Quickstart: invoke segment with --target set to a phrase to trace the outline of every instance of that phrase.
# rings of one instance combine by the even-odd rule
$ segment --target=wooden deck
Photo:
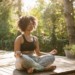
[[[12,52],[4,52],[0,51],[0,75],[75,75],[75,60],[73,59],[69,59],[63,56],[55,56],[56,58],[54,64],[58,67],[52,72],[42,72],[31,74],[27,74],[27,73],[23,71],[19,71],[15,69],[14,63],[15,63],[14,53]]]

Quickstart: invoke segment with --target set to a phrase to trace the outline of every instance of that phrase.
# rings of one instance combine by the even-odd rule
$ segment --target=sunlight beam
[[[22,9],[22,11],[28,12],[29,11],[36,6],[36,0],[22,0],[22,6],[23,4]]]

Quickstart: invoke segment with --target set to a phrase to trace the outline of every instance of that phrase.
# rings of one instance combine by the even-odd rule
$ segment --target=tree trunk
[[[66,23],[68,36],[69,42],[69,44],[75,44],[75,28],[74,15],[73,4],[73,0],[63,0],[64,2],[64,12]]]
[[[21,0],[18,0],[18,16],[20,19],[21,13]]]

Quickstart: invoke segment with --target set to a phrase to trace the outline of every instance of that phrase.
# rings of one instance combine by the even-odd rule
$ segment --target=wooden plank
[[[42,72],[31,74],[29,74],[24,71],[19,71],[15,69],[14,63],[15,61],[13,53],[10,53],[10,51],[7,55],[5,52],[4,56],[2,52],[1,54],[0,57],[1,55],[0,59],[0,75],[68,75],[72,74],[75,75],[75,60],[66,58],[67,57],[61,56],[55,56],[56,60],[55,58],[54,66],[55,65],[58,67],[52,72]],[[1,63],[2,62],[4,61],[4,63]],[[7,57],[5,56],[8,55]],[[11,61],[12,59],[12,63]]]
[[[0,75],[2,74],[3,75],[13,75],[13,72],[15,68],[13,64],[12,66],[4,67],[0,67]]]
[[[31,75],[63,75],[70,74],[74,73],[74,75],[75,75],[75,64],[75,60],[69,59],[65,57],[61,56],[56,56],[56,58],[54,64],[55,65],[57,66],[56,70],[55,70],[52,72],[44,72],[33,74]],[[14,72],[14,75],[19,75],[17,74],[22,75],[30,75],[28,74],[23,71],[14,70],[13,74]]]
[[[51,72],[41,72],[37,73],[29,74],[24,71],[19,71],[15,69],[13,72],[13,75],[51,75]]]
[[[13,72],[8,70],[7,69],[1,68],[0,68],[0,73],[3,75],[9,75]]]

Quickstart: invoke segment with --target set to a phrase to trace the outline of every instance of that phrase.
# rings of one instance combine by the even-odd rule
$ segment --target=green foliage
[[[63,13],[63,9],[61,4],[56,2],[52,2],[54,3],[49,3],[49,5],[44,9],[43,16],[43,17],[44,31],[47,32],[49,32],[49,36],[52,32],[52,28],[54,24],[55,26],[55,33],[57,38],[67,38],[66,27]]]
[[[9,25],[8,21],[10,8],[9,10],[6,4],[5,6],[5,3],[1,3],[0,6],[0,38],[1,36],[0,40],[3,40],[8,38],[9,27],[8,23]],[[4,9],[4,10],[3,11],[3,9]]]
[[[48,2],[50,3],[48,5],[43,2],[45,1],[41,0],[42,1],[38,0],[37,7],[34,7],[30,13],[38,18],[38,27],[36,31],[35,30],[34,35],[37,35],[39,39],[40,44],[39,42],[42,51],[49,51],[55,48],[58,50],[59,54],[59,55],[63,55],[64,54],[64,50],[63,49],[64,45],[68,43],[66,29],[65,21],[63,13],[63,8],[62,4],[58,3],[56,0],[52,0]]]
[[[15,28],[13,28],[11,19],[10,15],[11,15],[12,4],[11,1],[7,0],[3,0],[0,4],[0,49],[8,50],[12,50],[13,48],[13,42],[16,35],[14,34],[17,34],[13,31],[15,31]]]
[[[9,28],[8,23],[9,25],[8,20],[10,8],[9,10],[6,4],[5,6],[5,2],[4,5],[1,1],[0,6],[0,38],[1,36],[0,40],[2,40],[3,39],[5,35],[7,35],[9,31]],[[3,11],[3,9],[4,9],[4,10]]]
[[[59,54],[59,55],[64,54],[63,51],[64,53],[63,48],[66,43],[67,45],[67,39],[66,41],[67,37],[66,30],[64,19],[63,12],[62,4],[61,6],[60,3],[56,3],[55,0],[51,0],[54,2],[49,1],[49,2],[48,6],[44,0],[37,0],[37,6],[35,7],[29,12],[31,16],[32,15],[35,16],[38,20],[38,26],[36,32],[35,30],[33,34],[37,36],[38,37],[41,50],[44,51],[48,52],[55,48],[58,50]],[[12,4],[9,0],[5,0],[1,2],[0,5],[0,49],[8,50],[12,50],[13,48],[13,44],[15,39],[17,35],[16,24],[16,19],[17,21],[16,16],[17,16],[16,13],[18,14],[17,11],[18,11],[17,7],[17,3],[15,1],[13,6]],[[23,12],[25,13],[27,12]],[[24,14],[26,15],[28,14]]]
[[[68,44],[68,40],[66,39],[57,39],[57,45],[56,43],[57,48],[56,49],[58,50],[58,54],[61,55],[65,55],[63,47],[67,44]]]
[[[53,42],[55,42],[52,37],[46,36],[42,34],[39,36],[37,36],[38,38],[41,50],[42,51],[49,52],[53,49],[57,49],[58,51],[58,55],[64,55],[64,51],[63,47],[67,44],[68,44],[68,40],[64,39],[56,39],[56,43]],[[55,38],[54,37],[54,39],[55,39]]]
[[[64,48],[64,50],[71,50],[71,45],[66,45]]]
[[[66,45],[64,48],[64,50],[68,50],[72,52],[74,55],[75,53],[75,44],[71,45]]]

